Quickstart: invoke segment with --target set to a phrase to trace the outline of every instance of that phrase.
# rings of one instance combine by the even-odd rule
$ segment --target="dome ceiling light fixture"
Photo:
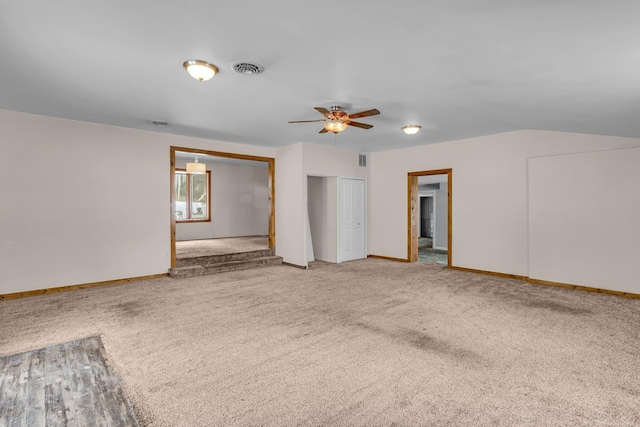
[[[416,134],[421,128],[421,126],[417,125],[406,125],[401,128],[406,134],[411,135]]]
[[[183,63],[183,66],[190,75],[195,79],[201,81],[205,81],[209,80],[213,77],[219,72],[218,68],[214,65],[202,60],[188,60]]]

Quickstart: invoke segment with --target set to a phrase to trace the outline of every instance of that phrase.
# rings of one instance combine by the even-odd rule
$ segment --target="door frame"
[[[367,200],[367,179],[359,177],[337,176],[337,181],[337,224],[337,246],[336,263],[338,264],[343,262],[341,254],[341,239],[342,235],[341,230],[341,211],[342,207],[341,188],[341,180],[345,179],[354,180],[359,180],[364,182],[364,192],[363,190],[364,201],[363,205],[364,209],[363,217],[364,225],[364,258],[366,258],[368,254],[368,220],[367,213],[368,209]]]
[[[268,162],[268,187],[269,209],[268,234],[269,248],[275,248],[275,158],[215,151],[192,148],[171,146],[170,149],[170,216],[171,256],[171,268],[176,268],[176,230],[174,185],[175,177],[176,151],[183,152],[244,160]]]
[[[452,168],[444,169],[421,171],[408,173],[408,184],[407,197],[408,201],[407,210],[408,215],[407,246],[407,262],[418,262],[418,222],[419,201],[418,178],[420,176],[437,175],[446,174],[448,178],[448,248],[447,252],[448,258],[448,268],[452,267]]]

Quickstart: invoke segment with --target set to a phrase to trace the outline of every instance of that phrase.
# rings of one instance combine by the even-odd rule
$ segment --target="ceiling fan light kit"
[[[325,122],[324,129],[325,129],[330,132],[336,133],[336,134],[346,129],[348,125],[344,122],[339,120],[334,120],[326,123]]]
[[[421,128],[421,126],[417,125],[405,125],[407,126],[403,126],[402,129],[406,134],[412,135],[417,133]]]
[[[214,65],[202,60],[188,60],[183,63],[183,66],[188,73],[195,79],[201,81],[205,81],[209,80],[213,77],[219,72],[218,68]]]

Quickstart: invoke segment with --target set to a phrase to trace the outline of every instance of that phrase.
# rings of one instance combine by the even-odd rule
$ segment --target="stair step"
[[[169,270],[170,276],[174,278],[185,278],[218,273],[223,272],[249,269],[264,266],[278,265],[282,264],[282,256],[268,256],[239,260],[226,261],[201,265],[192,265],[173,268]]]
[[[259,249],[259,250],[244,252],[225,254],[216,255],[196,256],[184,258],[180,258],[176,260],[177,267],[195,266],[199,266],[230,261],[238,261],[250,259],[259,258],[270,256],[274,256],[274,249]]]

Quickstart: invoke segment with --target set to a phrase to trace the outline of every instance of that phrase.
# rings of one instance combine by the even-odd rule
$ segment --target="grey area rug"
[[[567,426],[640,425],[640,300],[588,293],[451,270],[432,264],[407,264],[369,258],[337,265],[317,262],[308,270],[279,266],[178,280],[169,278],[0,302],[0,354],[9,354],[80,337],[100,333],[141,424],[150,426],[253,425],[278,426],[427,426]]]
[[[90,337],[31,351],[0,357],[0,426],[24,427],[47,426],[108,426],[131,427],[138,426],[133,410],[125,396],[121,386],[121,381],[107,363],[104,347],[99,337]]]

